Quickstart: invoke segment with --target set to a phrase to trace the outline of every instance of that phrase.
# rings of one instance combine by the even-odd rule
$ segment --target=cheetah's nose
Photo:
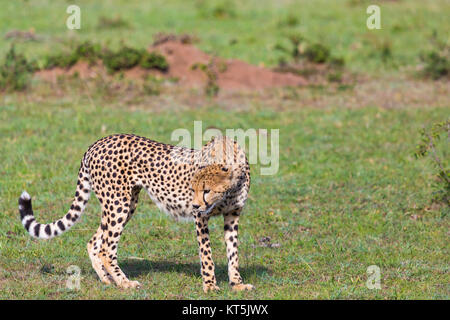
[[[194,209],[197,209],[201,206],[199,205],[194,204],[192,205]]]

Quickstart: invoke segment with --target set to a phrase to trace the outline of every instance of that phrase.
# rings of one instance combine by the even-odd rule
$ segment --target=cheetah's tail
[[[32,237],[42,239],[50,239],[63,233],[71,228],[80,218],[85,208],[90,196],[91,187],[88,170],[82,165],[80,169],[77,184],[77,188],[74,199],[68,213],[61,218],[49,224],[41,224],[36,221],[33,213],[31,199],[30,195],[25,190],[21,195],[18,202],[19,204],[19,210],[22,224]]]

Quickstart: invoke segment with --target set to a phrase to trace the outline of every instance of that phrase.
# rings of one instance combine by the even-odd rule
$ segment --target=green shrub
[[[419,144],[417,145],[415,154],[416,158],[421,158],[427,156],[429,156],[433,163],[436,170],[436,181],[432,182],[434,196],[433,200],[439,202],[443,202],[450,206],[450,170],[448,161],[449,157],[448,157],[450,138],[450,119],[443,122],[435,123],[430,129],[424,128],[420,130],[421,140]],[[444,143],[441,139],[442,137],[447,140]]]
[[[327,62],[330,56],[330,52],[329,48],[319,43],[314,43],[316,44],[309,45],[306,49],[304,53],[305,57],[310,61],[316,63],[323,63]]]
[[[287,48],[279,43],[275,45],[275,49],[283,52],[291,57],[295,62],[301,59],[305,59],[310,62],[322,64],[328,62],[334,66],[343,66],[345,61],[341,58],[331,57],[330,50],[328,46],[318,43],[312,43],[312,44],[305,40],[303,36],[299,34],[292,34],[287,37],[291,45],[291,48]],[[284,58],[280,58],[282,61],[286,61]]]
[[[197,70],[197,69],[202,71],[206,74],[207,78],[207,83],[205,87],[205,94],[209,97],[214,97],[218,95],[220,88],[217,82],[217,75],[215,71],[213,70],[212,65],[212,61],[211,63],[207,65],[202,63],[197,63],[193,65],[192,65],[191,69],[193,70]]]
[[[435,50],[421,55],[421,59],[425,66],[423,72],[426,77],[430,77],[435,80],[445,77],[448,77],[450,74],[450,62],[449,49],[445,50],[439,50],[441,51]]]
[[[131,68],[139,64],[143,55],[146,50],[140,50],[124,46],[115,52],[111,51],[107,51],[103,56],[103,64],[107,67],[109,71],[113,72],[125,69]]]
[[[423,52],[420,56],[421,61],[424,63],[424,68],[422,74],[423,76],[431,78],[435,80],[446,77],[450,77],[450,45],[447,40],[443,41],[438,38],[438,34],[436,30],[434,30],[431,36],[430,41],[433,48],[427,52]]]
[[[35,64],[28,62],[24,55],[16,53],[14,45],[12,45],[10,49],[7,53],[3,62],[0,66],[0,89],[13,90],[22,90],[26,89],[29,85],[32,73],[36,70]]]
[[[44,64],[44,69],[49,69],[57,67],[64,68],[68,68],[74,65],[78,61],[78,57],[74,54],[67,54],[62,53],[54,55],[50,56],[47,56],[45,61]]]
[[[164,72],[168,70],[169,66],[167,61],[164,56],[161,55],[153,52],[149,53],[145,51],[141,57],[140,66],[145,69],[156,69]]]
[[[162,55],[155,53],[150,53],[143,49],[136,49],[124,46],[115,52],[111,51],[107,51],[103,56],[103,62],[104,64],[110,72],[113,72],[125,69],[129,69],[138,65],[146,69],[157,69],[163,71],[168,71],[169,66],[166,60]]]
[[[101,52],[102,50],[100,44],[94,44],[89,41],[86,41],[76,46],[74,50],[70,53],[61,53],[51,56],[46,57],[46,61],[44,64],[44,69],[50,69],[56,67],[64,68],[68,68],[74,65],[81,60],[87,60],[90,64],[94,64],[97,60],[101,58]]]
[[[102,49],[100,45],[98,44],[94,44],[89,41],[86,41],[77,46],[74,52],[75,56],[80,60],[80,59],[84,59],[90,62],[90,63],[94,63],[99,59],[101,58],[102,53]]]
[[[157,69],[163,71],[167,71],[169,66],[164,56],[157,53],[150,53],[143,49],[137,49],[125,46],[122,46],[118,51],[113,51],[106,48],[102,48],[99,44],[94,44],[88,41],[86,41],[76,46],[71,53],[62,53],[47,57],[43,68],[48,69],[56,67],[68,68],[76,64],[78,61],[83,60],[87,61],[91,64],[95,64],[100,58],[110,73],[132,68],[138,65],[146,69]]]

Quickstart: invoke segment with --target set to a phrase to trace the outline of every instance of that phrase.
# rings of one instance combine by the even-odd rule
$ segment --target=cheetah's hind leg
[[[97,231],[90,240],[87,245],[88,253],[92,263],[94,269],[102,282],[106,284],[110,284],[112,279],[111,275],[107,272],[99,256],[99,253],[101,245],[101,239],[103,231],[100,226]]]
[[[135,288],[140,287],[140,283],[137,281],[130,281],[118,265],[117,256],[118,243],[125,224],[128,219],[131,209],[134,209],[133,201],[135,197],[131,189],[130,191],[125,187],[121,190],[116,186],[117,197],[115,199],[114,204],[109,206],[105,205],[102,206],[102,223],[103,227],[101,239],[101,246],[99,255],[102,263],[107,272],[112,278],[118,287],[126,289],[127,288]]]

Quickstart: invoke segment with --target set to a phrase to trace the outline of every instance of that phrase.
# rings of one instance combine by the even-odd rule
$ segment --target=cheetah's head
[[[194,194],[193,199],[193,207],[196,212],[203,214],[208,214],[214,207],[219,202],[224,199],[226,192],[232,188],[233,184],[233,173],[230,166],[219,164],[212,164],[200,169],[194,176],[191,183]]]

